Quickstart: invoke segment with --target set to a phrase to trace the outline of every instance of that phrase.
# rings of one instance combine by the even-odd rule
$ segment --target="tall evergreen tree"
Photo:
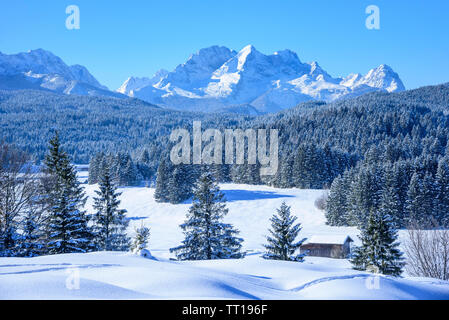
[[[403,208],[400,197],[401,181],[398,181],[396,173],[393,167],[387,166],[385,170],[384,186],[382,192],[380,199],[380,205],[381,209],[388,213],[398,227],[402,225],[403,219]]]
[[[349,220],[347,216],[348,211],[347,204],[347,195],[349,188],[349,183],[347,179],[346,175],[342,176],[338,176],[333,182],[330,189],[328,198],[326,204],[326,216],[328,225],[337,226],[351,225],[354,223],[351,221],[347,221]]]
[[[412,176],[407,195],[406,205],[408,217],[407,218],[408,221],[417,221],[418,223],[427,224],[435,217],[437,209],[436,205],[437,187],[431,174],[427,173],[419,173],[415,172]]]
[[[93,221],[94,225],[93,229],[94,233],[94,239],[97,249],[108,251],[125,251],[129,249],[129,242],[130,240],[126,234],[126,229],[129,223],[125,215],[127,210],[119,209],[120,201],[118,198],[121,194],[117,190],[112,180],[109,168],[104,168],[99,179],[99,190],[95,191],[98,197],[94,197],[94,208],[96,212],[93,217]]]
[[[366,224],[367,218],[366,213],[379,208],[380,202],[380,198],[382,191],[383,181],[382,183],[383,172],[380,167],[380,165],[369,165],[365,164],[358,168],[355,179],[351,184],[351,188],[349,192],[348,199],[350,206],[347,207],[349,211],[348,216],[349,221],[354,225],[362,226]]]
[[[168,181],[167,191],[168,193],[167,197],[169,202],[173,204],[176,204],[186,200],[191,197],[191,189],[192,183],[190,180],[190,176],[188,170],[184,164],[179,164],[174,166]]]
[[[48,200],[49,213],[47,230],[48,234],[48,241],[47,246],[50,254],[77,252],[88,252],[91,248],[92,233],[88,225],[88,217],[83,209],[87,199],[82,188],[77,180],[75,169],[70,163],[69,159],[66,153],[61,149],[58,133],[50,140],[50,148],[45,160],[45,167],[44,171],[48,176],[48,184],[46,184],[44,191],[44,198]]]
[[[442,226],[447,227],[449,226],[449,157],[447,155],[441,159],[439,163],[436,177],[437,187],[437,197],[436,201],[437,203],[437,207],[436,220],[439,221]]]
[[[273,182],[276,187],[285,188],[291,188],[295,186],[295,181],[293,181],[293,158],[290,154],[285,156],[281,157],[280,166],[275,176],[275,178]]]
[[[257,185],[261,184],[260,171],[260,163],[258,162],[255,164],[250,164],[246,165],[246,171],[244,172],[245,176],[244,175],[245,182],[246,184]]]
[[[168,187],[170,179],[170,175],[169,170],[166,159],[165,158],[161,160],[157,171],[156,186],[156,187],[154,195],[155,200],[159,202],[169,202],[169,192]]]
[[[284,201],[279,209],[277,209],[277,214],[272,216],[271,220],[271,230],[269,230],[271,236],[266,237],[268,244],[263,246],[268,250],[263,256],[266,259],[293,261],[302,262],[304,259],[305,254],[294,254],[300,247],[306,239],[306,238],[299,241],[295,241],[302,228],[300,224],[295,224],[297,217],[291,215],[290,208]]]
[[[241,251],[243,239],[235,237],[238,231],[234,229],[232,225],[221,222],[228,211],[224,198],[217,184],[209,172],[205,172],[200,177],[195,186],[194,192],[193,203],[189,210],[186,221],[180,226],[184,232],[185,238],[180,246],[169,250],[174,252],[179,260],[203,260],[218,259],[241,258],[245,255]]]
[[[359,237],[362,243],[360,247],[355,248],[351,262],[355,270],[373,270],[386,275],[398,276],[402,273],[402,269],[404,265],[402,254],[398,248],[399,244],[397,241],[398,236],[395,226],[387,212],[381,210],[371,212],[368,218],[366,226],[362,227],[360,236]]]

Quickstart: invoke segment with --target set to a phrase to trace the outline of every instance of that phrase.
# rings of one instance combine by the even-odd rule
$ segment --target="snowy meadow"
[[[348,260],[317,257],[306,257],[303,263],[262,259],[263,245],[268,231],[270,218],[285,200],[302,226],[299,237],[325,236],[330,237],[349,235],[358,244],[358,230],[353,227],[332,227],[325,224],[324,213],[315,207],[314,202],[324,191],[318,190],[280,189],[264,186],[253,186],[238,184],[221,184],[220,188],[225,195],[229,212],[224,221],[230,223],[240,230],[240,235],[244,240],[242,249],[248,253],[244,259],[235,259],[200,261],[174,261],[169,249],[180,244],[184,236],[178,225],[184,222],[186,213],[191,205],[191,200],[176,205],[155,202],[153,195],[154,188],[132,187],[120,188],[121,208],[127,208],[127,216],[131,221],[127,231],[130,236],[134,236],[134,229],[144,224],[152,229],[148,247],[153,257],[146,258],[126,252],[104,252],[63,254],[30,258],[0,258],[0,299],[449,299],[449,282],[434,279],[409,277],[406,273],[397,278],[353,270]],[[97,185],[84,185],[89,199],[85,207],[92,211],[92,201]],[[406,235],[400,232],[400,240]]]

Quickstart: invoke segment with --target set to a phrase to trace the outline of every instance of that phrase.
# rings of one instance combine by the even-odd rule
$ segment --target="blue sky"
[[[160,68],[171,70],[201,48],[217,44],[238,50],[251,43],[260,51],[267,54],[279,50],[288,48],[296,52],[302,61],[316,61],[333,76],[343,76],[353,72],[365,73],[370,69],[384,63],[390,65],[401,77],[407,88],[449,82],[449,1],[445,0],[385,0],[346,0],[342,1],[328,0],[257,0],[193,0],[165,1],[143,0],[113,1],[95,0],[20,0],[8,1],[2,0],[0,7],[0,51],[8,54],[39,48],[50,50],[69,64],[81,64],[87,67],[98,80],[112,89],[116,89],[128,76],[150,76]],[[372,3],[380,8],[380,30],[368,30],[365,26],[365,8]],[[80,30],[66,30],[66,7],[73,4],[78,5],[81,17]]]

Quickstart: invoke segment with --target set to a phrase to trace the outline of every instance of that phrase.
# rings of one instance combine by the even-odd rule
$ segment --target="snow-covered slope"
[[[264,260],[255,254],[239,260],[224,260],[185,262],[170,261],[162,258],[148,259],[126,253],[108,252],[85,254],[70,254],[29,258],[0,258],[0,299],[271,299],[449,299],[449,286],[447,282],[428,279],[398,279],[382,276],[375,278],[370,274],[351,270],[348,262],[321,258],[310,258],[303,263]]]
[[[133,234],[133,227],[144,223],[151,228],[150,249],[155,259],[147,259],[127,253],[109,252],[82,254],[69,254],[31,258],[0,258],[0,299],[449,299],[449,283],[432,279],[377,277],[365,272],[354,271],[347,260],[312,257],[306,257],[305,263],[263,260],[260,255],[271,216],[283,201],[292,206],[292,211],[303,225],[302,237],[348,235],[356,239],[357,232],[356,228],[326,227],[323,213],[314,207],[314,200],[324,192],[319,190],[276,189],[265,186],[252,186],[232,184],[225,184],[221,186],[227,198],[229,211],[226,221],[234,224],[241,231],[241,235],[245,240],[243,248],[249,252],[246,258],[234,260],[192,261],[181,262],[168,260],[171,256],[168,249],[179,244],[183,237],[179,224],[183,222],[190,203],[176,205],[156,203],[153,198],[154,189],[129,187],[120,189],[123,208],[127,208],[131,223],[128,233]],[[88,207],[92,205],[92,197],[97,186],[87,186],[86,192],[89,196]],[[78,275],[80,280],[78,290],[76,280]],[[85,178],[86,172],[80,172]]]
[[[33,89],[48,90],[66,94],[89,95],[102,95],[109,96],[122,97],[124,96],[116,92],[109,91],[108,88],[100,84],[89,72],[84,66],[78,65],[69,66],[60,58],[48,51],[40,49],[11,55],[0,53],[0,89],[14,90],[21,89]]]
[[[307,63],[301,62],[296,53],[289,50],[278,51],[270,55],[262,54],[251,45],[247,45],[239,53],[225,47],[215,46],[202,49],[172,71],[152,78],[136,79],[130,78],[116,91],[154,103],[174,108],[201,111],[216,111],[232,105],[251,105],[261,112],[273,112],[292,107],[301,102],[312,100],[332,101],[343,98],[356,96],[372,91],[382,91],[393,92],[405,90],[404,86],[398,75],[388,65],[382,65],[369,71],[365,76],[359,74],[351,75],[345,78],[334,78],[321,68],[317,62]]]

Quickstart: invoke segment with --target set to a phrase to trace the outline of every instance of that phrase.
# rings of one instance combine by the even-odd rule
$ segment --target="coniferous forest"
[[[366,224],[370,211],[387,209],[397,227],[403,227],[412,219],[436,219],[439,223],[447,225],[448,196],[449,120],[447,110],[449,103],[449,85],[438,85],[397,93],[370,93],[360,97],[331,103],[312,102],[301,104],[295,108],[274,114],[252,116],[224,113],[209,114],[174,111],[159,108],[135,99],[61,96],[56,94],[29,90],[0,92],[1,134],[7,143],[11,143],[32,155],[33,160],[37,165],[44,159],[47,143],[56,129],[60,132],[60,141],[75,163],[90,163],[89,183],[97,183],[103,167],[110,168],[113,179],[120,185],[156,185],[156,200],[163,202],[179,203],[193,196],[193,185],[203,171],[210,171],[218,181],[253,184],[265,184],[283,188],[330,188],[325,208],[329,225],[362,226]],[[257,165],[222,165],[218,166],[174,165],[167,158],[170,147],[168,136],[173,128],[191,128],[193,120],[202,121],[203,128],[275,128],[279,130],[279,166],[276,176],[260,178]]]

